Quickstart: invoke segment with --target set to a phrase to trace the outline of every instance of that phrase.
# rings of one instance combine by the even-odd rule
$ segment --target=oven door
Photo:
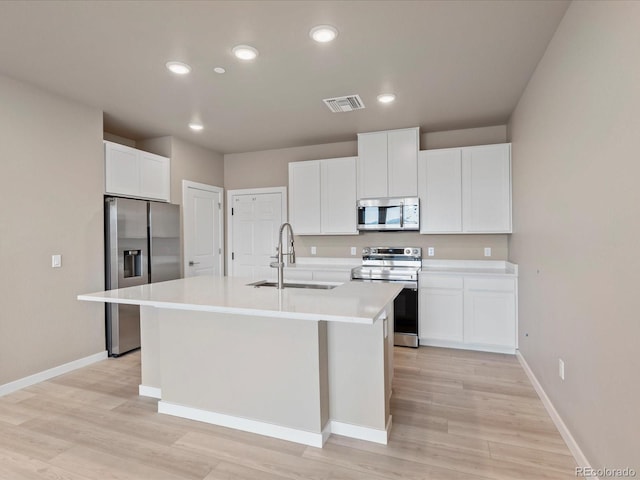
[[[396,298],[394,302],[394,345],[400,346],[419,347],[418,332],[418,291],[417,287],[405,287]]]

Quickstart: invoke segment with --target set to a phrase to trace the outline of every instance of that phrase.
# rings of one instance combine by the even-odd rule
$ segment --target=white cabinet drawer
[[[464,285],[464,281],[462,276],[436,275],[420,274],[419,279],[419,284],[420,288],[439,288],[458,289],[462,289]]]
[[[313,271],[313,280],[322,281],[326,281],[345,282],[350,280],[351,276],[351,271]]]
[[[501,292],[506,292],[511,293],[515,291],[515,280],[511,278],[481,278],[467,277],[464,282],[466,290],[472,291]]]
[[[313,272],[310,270],[298,270],[294,268],[285,268],[284,273],[284,280],[313,280]]]

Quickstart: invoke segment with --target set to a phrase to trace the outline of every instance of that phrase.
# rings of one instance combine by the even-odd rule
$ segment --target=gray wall
[[[0,244],[0,385],[105,350],[104,306],[76,301],[76,294],[100,290],[104,287],[103,261],[103,199],[104,177],[102,134],[102,112],[62,98],[0,75]],[[62,268],[51,269],[51,254],[62,254]]]
[[[640,257],[637,252],[640,235],[640,201],[638,149],[640,128],[639,2],[573,2],[529,83],[513,115],[510,126],[513,147],[514,232],[510,242],[510,258],[520,265],[519,302],[519,348],[593,467],[633,467],[640,471],[640,357],[638,353],[640,334],[640,305],[638,294],[640,283]],[[565,359],[566,377],[564,382],[558,377],[558,358]]]
[[[415,233],[366,233],[350,236],[297,236],[296,252],[301,256],[311,256],[311,246],[317,246],[317,257],[350,257],[350,247],[356,246],[359,257],[361,247],[369,245],[391,243],[398,246],[410,246],[435,247],[435,259],[484,259],[484,247],[492,247],[492,260],[506,260],[508,256],[508,235],[422,235]],[[228,154],[224,156],[225,189],[234,189],[283,186],[288,186],[288,162],[352,156],[357,156],[357,140],[346,142],[237,154]],[[443,132],[422,133],[421,138],[421,149],[445,148],[506,142],[507,134],[505,125],[495,126]]]

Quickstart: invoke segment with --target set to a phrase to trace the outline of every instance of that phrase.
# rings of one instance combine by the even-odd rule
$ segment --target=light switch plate
[[[52,263],[52,268],[59,268],[62,266],[61,263],[61,255],[59,254],[54,254],[56,255],[52,255],[51,259]]]
[[[492,253],[492,251],[491,247],[485,247],[484,250],[484,256],[487,257],[491,257]]]

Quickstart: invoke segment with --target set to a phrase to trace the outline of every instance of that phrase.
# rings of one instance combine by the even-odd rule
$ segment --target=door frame
[[[220,262],[220,276],[224,276],[226,268],[225,261],[225,243],[224,226],[225,222],[224,217],[224,188],[182,179],[182,215],[181,219],[182,223],[182,236],[183,278],[185,277],[187,262],[188,262],[185,245],[186,241],[184,216],[185,218],[185,210],[187,203],[187,192],[188,188],[196,189],[218,194],[219,211],[220,213],[218,221],[218,239],[220,246],[221,253],[219,253],[218,258]]]
[[[255,188],[243,189],[227,190],[227,205],[226,209],[227,229],[227,245],[230,247],[226,253],[227,262],[228,269],[232,269],[231,248],[233,244],[233,222],[231,221],[232,198],[235,195],[254,195],[276,193],[281,193],[281,216],[284,222],[288,221],[287,200],[287,187],[273,187]],[[225,274],[229,275],[230,271],[225,269]]]

